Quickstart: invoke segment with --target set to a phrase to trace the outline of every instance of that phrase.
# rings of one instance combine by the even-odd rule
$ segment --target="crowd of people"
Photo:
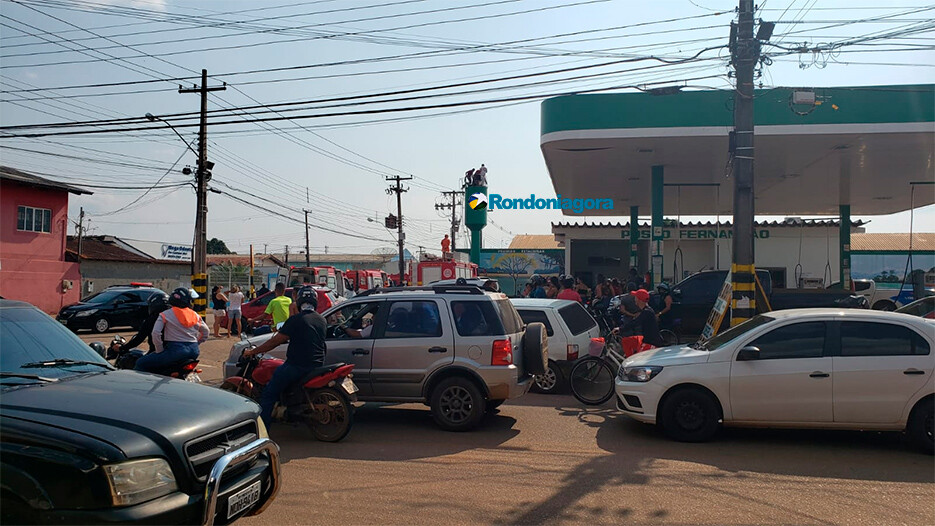
[[[555,276],[547,277],[534,275],[519,294],[522,298],[544,298],[574,300],[591,309],[592,313],[606,313],[613,298],[620,297],[619,311],[614,318],[615,331],[621,334],[633,334],[642,336],[642,341],[652,346],[663,346],[664,342],[660,332],[660,326],[670,325],[669,314],[672,307],[672,298],[669,284],[662,282],[656,288],[656,294],[650,294],[650,286],[645,276],[641,276],[637,269],[632,268],[624,279],[615,277],[609,278],[598,273],[593,289],[579,278],[568,276]]]

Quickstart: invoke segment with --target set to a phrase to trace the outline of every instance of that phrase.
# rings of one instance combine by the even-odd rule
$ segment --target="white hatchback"
[[[935,450],[933,438],[933,413],[935,409],[935,353],[935,322],[903,314],[849,309],[804,309],[778,311],[755,317],[712,338],[708,343],[669,347],[637,354],[622,363],[615,382],[618,408],[637,421],[659,424],[670,438],[685,441],[704,441],[713,437],[720,425],[739,426],[906,431],[916,445],[931,453]]]
[[[592,346],[592,341],[600,338],[600,330],[597,323],[581,304],[571,300],[524,298],[510,299],[525,324],[540,322],[544,324],[547,332],[549,349],[549,363],[545,374],[536,376],[533,388],[540,393],[555,393],[561,389],[574,361],[587,354]],[[603,340],[594,343],[596,352],[602,350]]]

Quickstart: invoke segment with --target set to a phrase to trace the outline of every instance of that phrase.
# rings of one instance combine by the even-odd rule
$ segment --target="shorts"
[[[228,312],[224,309],[214,309],[214,314],[216,318],[221,318],[226,316]]]
[[[230,319],[241,319],[242,317],[242,311],[239,309],[230,309],[228,312]]]

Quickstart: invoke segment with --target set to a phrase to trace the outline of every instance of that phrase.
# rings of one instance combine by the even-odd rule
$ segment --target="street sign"
[[[714,307],[710,313],[700,338],[701,342],[707,341],[716,334],[725,316],[727,308],[730,306],[732,296],[731,273],[729,270],[717,299]]]

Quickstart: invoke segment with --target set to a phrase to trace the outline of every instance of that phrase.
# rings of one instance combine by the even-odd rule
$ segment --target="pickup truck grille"
[[[227,453],[258,439],[258,432],[256,422],[251,421],[242,423],[194,440],[188,443],[185,447],[186,458],[199,481],[203,481],[210,472],[217,460]],[[248,470],[253,463],[245,462],[225,472],[228,476],[238,472]]]

